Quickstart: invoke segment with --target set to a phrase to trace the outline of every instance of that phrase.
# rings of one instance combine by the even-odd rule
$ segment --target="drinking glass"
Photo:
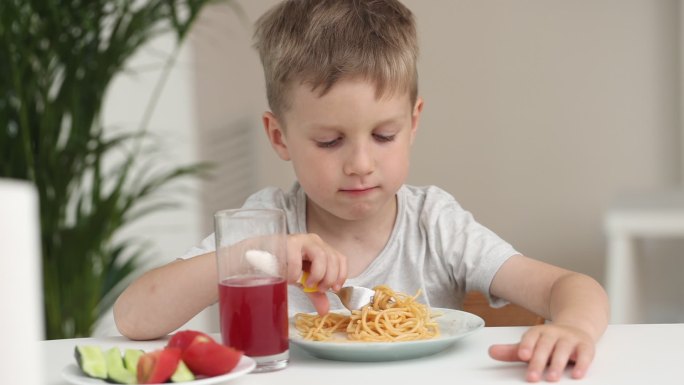
[[[224,344],[240,350],[257,362],[254,372],[266,372],[286,368],[289,358],[287,287],[286,281],[287,267],[286,224],[284,211],[277,209],[232,209],[219,211],[215,215],[215,231],[219,294],[219,306],[221,335]]]

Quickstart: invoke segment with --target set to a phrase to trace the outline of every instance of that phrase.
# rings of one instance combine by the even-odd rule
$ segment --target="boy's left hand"
[[[526,380],[530,382],[536,382],[541,380],[546,370],[546,381],[559,381],[568,363],[574,362],[574,367],[571,374],[573,378],[578,379],[584,376],[595,354],[595,341],[589,334],[574,326],[555,324],[545,324],[532,327],[522,336],[520,343],[516,344],[502,344],[492,345],[489,349],[489,355],[496,360],[505,361],[520,361],[529,363],[526,376]]]

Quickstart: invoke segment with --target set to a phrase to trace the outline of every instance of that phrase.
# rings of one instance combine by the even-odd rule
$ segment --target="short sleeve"
[[[499,269],[508,258],[519,253],[509,244],[492,231],[475,220],[472,214],[460,206],[453,197],[444,192],[447,197],[441,196],[439,202],[435,204],[436,219],[434,225],[434,246],[443,257],[445,264],[460,287],[462,287],[467,291],[475,290],[484,293],[492,306],[499,307],[505,305],[506,301],[500,298],[491,296],[489,290],[492,280]]]

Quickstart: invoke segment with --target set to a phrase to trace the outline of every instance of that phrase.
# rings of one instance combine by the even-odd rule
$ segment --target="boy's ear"
[[[410,143],[412,144],[415,138],[416,132],[418,128],[420,116],[422,112],[424,103],[422,98],[418,97],[412,112],[412,125],[411,130]]]
[[[289,151],[287,146],[285,134],[282,126],[273,113],[267,111],[263,114],[262,119],[266,134],[273,148],[281,159],[288,161],[290,160]]]

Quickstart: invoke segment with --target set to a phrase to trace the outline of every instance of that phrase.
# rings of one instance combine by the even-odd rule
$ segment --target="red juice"
[[[222,281],[219,285],[219,305],[221,333],[224,344],[242,350],[246,355],[258,357],[278,354],[288,350],[288,321],[287,288],[285,279],[275,277],[269,277],[254,276],[231,278]]]

